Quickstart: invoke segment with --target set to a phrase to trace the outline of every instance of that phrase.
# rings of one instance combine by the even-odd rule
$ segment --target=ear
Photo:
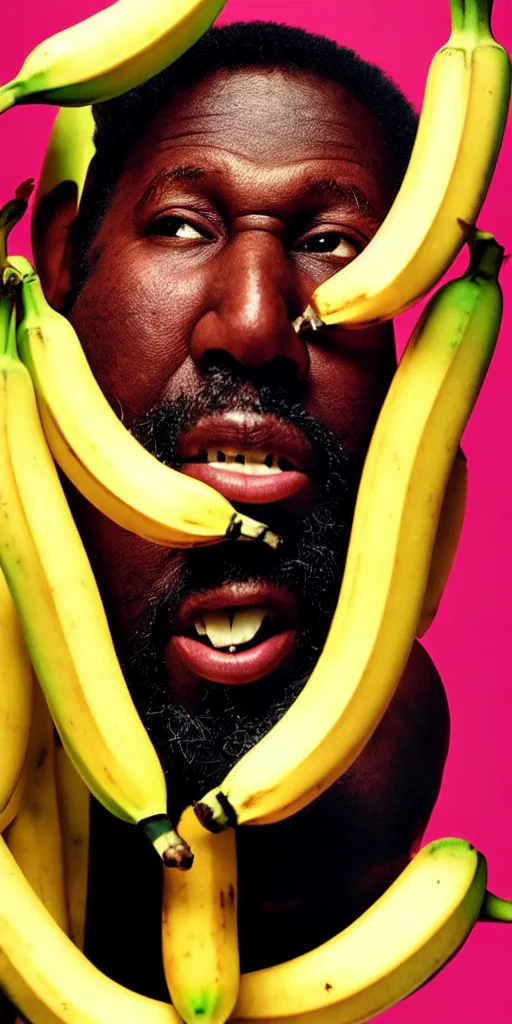
[[[70,233],[78,211],[78,188],[75,182],[67,180],[60,182],[48,193],[41,198],[36,197],[31,226],[32,248],[36,270],[40,278],[48,302],[58,311],[62,311],[70,286],[71,251]]]

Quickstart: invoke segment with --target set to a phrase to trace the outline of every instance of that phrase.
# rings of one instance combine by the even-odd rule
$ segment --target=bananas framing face
[[[428,304],[415,329],[386,396],[371,441],[360,482],[340,596],[323,651],[304,689],[276,725],[239,760],[220,785],[196,804],[196,812],[205,827],[215,830],[233,824],[260,824],[283,820],[312,801],[351,766],[373,733],[399,685],[420,621],[443,499],[458,445],[486,374],[497,339],[502,313],[502,294],[497,278],[504,251],[490,236],[477,232],[471,244],[472,256],[467,274],[440,289]]]
[[[0,300],[0,322],[4,323],[0,360],[0,564],[17,608],[23,634],[32,662],[63,743],[76,768],[99,801],[122,819],[143,824],[154,846],[167,864],[190,862],[190,851],[171,828],[166,814],[167,788],[160,762],[134,706],[118,662],[97,585],[43,434],[30,374],[17,357],[11,299]]]

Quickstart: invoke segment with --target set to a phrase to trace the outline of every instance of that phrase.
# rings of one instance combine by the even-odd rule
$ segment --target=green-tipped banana
[[[190,48],[207,30],[223,8],[225,0],[132,0],[119,0],[115,4],[40,43],[29,55],[15,78],[0,88],[0,113],[19,103],[47,103],[62,106],[82,106],[115,97],[141,84],[165,68]]]

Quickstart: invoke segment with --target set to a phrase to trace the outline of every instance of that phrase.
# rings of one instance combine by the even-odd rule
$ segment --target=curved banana
[[[486,893],[486,859],[468,843],[458,839],[442,839],[423,848],[383,896],[347,929],[315,950],[279,966],[241,976],[240,995],[230,1020],[258,1021],[263,1024],[285,1020],[290,1024],[360,1024],[410,994],[432,976],[456,953],[475,925]],[[0,837],[0,946],[16,975],[1,980],[6,993],[34,1024],[113,1024],[180,1024],[175,1008],[127,990],[100,973],[72,943],[37,898]]]
[[[437,283],[462,247],[468,236],[469,226],[475,224],[491,181],[504,133],[510,96],[510,62],[507,52],[492,37],[489,18],[493,0],[450,0],[452,15],[452,32],[447,44],[435,54],[429,71],[417,135],[407,171],[398,194],[383,223],[368,245],[356,259],[318,287],[304,313],[295,323],[297,331],[303,325],[376,323],[390,319],[409,307]]]
[[[263,525],[237,512],[229,502],[213,488],[166,466],[144,449],[115,414],[95,380],[77,336],[69,321],[51,308],[46,301],[39,279],[25,257],[10,257],[9,264],[25,275],[20,288],[23,313],[17,336],[20,353],[33,378],[47,442],[57,463],[78,490],[103,513],[123,528],[156,543],[179,548],[216,543],[225,539],[260,539],[274,548],[279,544],[278,537]]]
[[[69,935],[69,925],[65,889],[62,842],[56,790],[54,725],[40,688],[35,681],[33,712],[28,754],[28,776],[21,806],[18,814],[4,835],[8,847],[27,880],[60,927]]]
[[[312,801],[350,767],[367,743],[394,695],[409,656],[420,617],[442,502],[455,453],[489,366],[501,323],[502,295],[497,279],[504,251],[491,236],[476,231],[468,273],[440,289],[430,301],[417,324],[388,391],[371,440],[360,482],[341,590],[324,649],[305,687],[278,723],[233,767],[223,782],[196,805],[196,812],[206,828],[217,829],[236,822],[259,824],[282,820]]]
[[[0,298],[0,437],[0,564],[14,599],[31,659],[64,746],[78,771],[99,801],[124,820],[140,823],[167,865],[190,863],[190,850],[171,827],[166,813],[167,801],[166,783],[160,762],[135,708],[119,666],[99,592],[79,534],[69,508],[43,434],[30,374],[17,357],[12,301]]]
[[[373,1018],[420,987],[448,961],[465,941],[477,920],[485,896],[487,872],[485,858],[466,841],[448,838],[433,842],[423,848],[382,896],[359,918],[338,935],[313,951],[281,965],[244,975],[239,998],[231,1019],[247,1022],[285,1021],[289,1024],[360,1024]]]
[[[192,46],[208,29],[223,8],[225,0],[173,0],[172,4],[161,0],[147,0],[142,6],[139,0],[119,0],[107,8],[43,41],[30,53],[16,77],[0,88],[0,113],[19,103],[48,103],[63,106],[80,106],[113,98],[143,83],[172,63]]]
[[[435,539],[424,600],[416,635],[422,637],[434,620],[454,562],[463,526],[467,497],[468,473],[466,457],[459,445],[448,481],[441,510],[438,528]]]
[[[194,851],[194,864],[189,872],[164,872],[162,928],[162,947],[164,970],[172,1003],[186,1024],[196,1024],[200,1020],[207,1024],[223,1024],[230,1016],[237,998],[240,980],[237,919],[237,860],[235,831],[230,829],[216,836],[206,832],[198,822],[191,808],[187,808],[180,819],[179,830]]]
[[[57,742],[55,748],[55,767],[64,870],[64,876],[70,936],[79,949],[84,949],[87,900],[90,824],[90,794],[84,782],[77,772],[61,743]]]
[[[0,637],[2,653],[0,663],[0,822],[19,782],[27,754],[32,712],[32,672],[30,660],[23,636],[17,611],[4,575],[0,569]]]
[[[0,834],[3,834],[14,820],[19,812],[22,805],[24,794],[28,776],[28,762],[26,757],[21,773],[11,796],[5,807],[0,813]]]

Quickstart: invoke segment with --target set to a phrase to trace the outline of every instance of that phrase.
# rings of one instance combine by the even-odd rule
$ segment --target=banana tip
[[[219,833],[230,827],[236,826],[237,822],[236,814],[226,796],[220,792],[216,792],[214,795],[206,797],[205,799],[194,804],[194,811],[201,825],[207,830],[213,833]]]
[[[173,867],[183,870],[188,870],[192,865],[194,856],[187,842],[173,828],[167,814],[159,814],[146,818],[140,822],[141,827],[161,858],[165,867]]]

